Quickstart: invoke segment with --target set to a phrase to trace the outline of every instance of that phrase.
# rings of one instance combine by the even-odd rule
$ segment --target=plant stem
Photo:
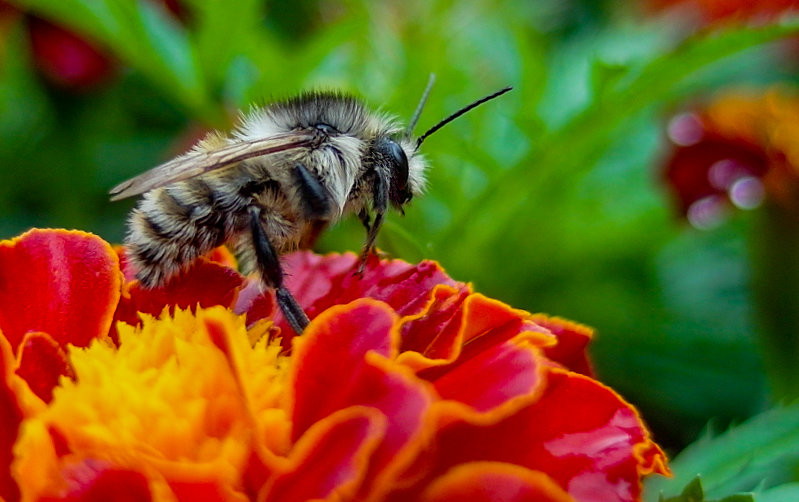
[[[799,216],[772,202],[763,209],[757,235],[753,235],[753,289],[761,330],[759,334],[764,353],[766,369],[771,381],[773,398],[777,401],[789,401],[799,397],[799,296],[796,292],[799,281]]]

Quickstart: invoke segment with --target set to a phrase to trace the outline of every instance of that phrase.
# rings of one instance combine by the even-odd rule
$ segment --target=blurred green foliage
[[[428,195],[413,202],[405,218],[392,213],[378,245],[406,260],[437,259],[457,279],[474,282],[477,290],[521,308],[570,318],[598,328],[592,353],[599,376],[639,407],[661,443],[675,452],[691,442],[711,418],[723,426],[766,409],[769,397],[757,340],[758,330],[750,285],[749,244],[757,219],[743,214],[713,232],[694,231],[676,218],[658,175],[666,116],[692,100],[730,85],[758,85],[794,79],[773,42],[799,31],[797,20],[692,32],[669,17],[641,15],[630,2],[562,1],[331,1],[185,0],[186,20],[176,20],[157,3],[127,0],[17,0],[11,3],[75,30],[105,48],[122,66],[113,81],[84,92],[64,91],[41,80],[34,68],[23,22],[7,33],[0,79],[0,235],[10,237],[30,227],[79,227],[118,243],[124,235],[124,217],[134,202],[108,203],[107,189],[185,149],[192,132],[205,127],[228,127],[232,111],[309,88],[339,88],[362,95],[368,103],[409,118],[432,71],[438,80],[420,123],[421,130],[474,99],[510,83],[516,90],[452,123],[424,144],[431,164]],[[319,250],[358,250],[364,238],[359,223],[350,220],[325,233]],[[691,473],[670,491],[675,496],[696,473]]]

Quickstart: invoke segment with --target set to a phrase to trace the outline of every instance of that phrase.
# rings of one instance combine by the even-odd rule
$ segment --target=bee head
[[[411,200],[413,196],[418,195],[423,191],[425,182],[424,173],[427,166],[424,158],[419,152],[421,145],[425,139],[450,122],[476,107],[509,91],[512,87],[507,87],[482,98],[464,107],[442,120],[416,139],[412,138],[413,130],[420,116],[434,82],[434,76],[431,75],[429,82],[407,128],[401,133],[395,136],[386,136],[377,138],[373,146],[373,152],[388,179],[388,199],[394,207],[401,211],[403,206]]]
[[[394,207],[401,210],[403,205],[410,201],[414,195],[418,195],[423,191],[424,183],[424,171],[426,167],[424,160],[415,150],[414,143],[404,138],[380,137],[374,145],[375,152],[388,168],[389,182],[389,191],[388,196],[389,200]]]
[[[389,195],[391,202],[397,207],[401,209],[402,205],[411,200],[412,196],[420,193],[424,186],[424,172],[426,164],[419,151],[424,140],[447,124],[474,108],[511,90],[510,86],[495,92],[473,102],[440,121],[415,140],[412,139],[413,130],[419,119],[436,77],[431,74],[428,84],[408,126],[401,137],[396,140],[386,138],[376,146],[392,166],[392,176]]]

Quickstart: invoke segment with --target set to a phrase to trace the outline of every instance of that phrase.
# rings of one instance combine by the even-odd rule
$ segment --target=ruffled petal
[[[525,502],[529,501],[544,502],[574,502],[574,499],[543,472],[533,471],[516,465],[497,462],[472,462],[459,465],[433,481],[421,495],[420,502]]]
[[[265,287],[259,278],[248,278],[240,289],[233,310],[235,313],[245,315],[247,324],[249,326],[260,320],[271,318],[275,315],[277,309],[275,297],[273,293],[269,291],[265,291]]]
[[[441,336],[435,340],[436,348],[426,353],[432,355],[447,355],[441,359],[434,359],[412,351],[403,352],[399,357],[399,361],[415,369],[422,377],[431,381],[458,365],[464,364],[471,358],[490,347],[499,345],[515,337],[523,335],[530,344],[539,347],[549,347],[557,343],[553,335],[546,329],[531,321],[531,316],[526,312],[512,308],[501,302],[476,293],[468,296],[463,303],[460,314],[462,320],[447,324]]]
[[[665,457],[650,438],[635,410],[612,391],[587,377],[552,368],[547,374],[548,384],[540,399],[502,420],[491,424],[470,423],[468,417],[459,419],[452,408],[443,408],[435,450],[420,461],[426,463],[429,478],[417,483],[418,489],[456,465],[477,461],[506,462],[545,473],[574,498],[583,502],[631,502],[639,500],[641,492],[640,475],[652,472],[665,473]],[[414,498],[413,490],[409,490],[403,496]]]
[[[390,360],[395,356],[398,340],[396,315],[383,303],[368,299],[362,299],[347,305],[332,308],[317,317],[302,337],[295,338],[293,354],[296,362],[293,375],[295,401],[293,410],[294,436],[302,435],[309,425],[338,410],[356,406],[365,406],[380,411],[386,418],[386,431],[383,439],[373,453],[369,462],[367,480],[360,489],[357,499],[366,499],[373,490],[386,490],[399,469],[405,466],[421,448],[419,442],[424,431],[425,419],[435,398],[433,389],[414,376],[412,372]]]
[[[0,480],[0,495],[15,502],[20,486],[26,499],[107,500],[137,499],[222,500],[515,500],[631,502],[640,498],[642,475],[668,472],[662,451],[652,442],[637,413],[616,394],[593,379],[585,350],[592,334],[588,328],[560,319],[530,314],[472,292],[470,286],[452,280],[432,261],[415,265],[370,257],[363,276],[357,275],[358,259],[354,254],[318,256],[303,251],[285,257],[289,287],[313,320],[301,338],[287,330],[272,296],[257,279],[245,279],[232,269],[229,256],[220,250],[217,262],[204,258],[164,287],[146,291],[133,280],[123,286],[115,318],[126,322],[112,328],[114,343],[97,339],[86,348],[64,350],[64,340],[29,327],[17,335],[16,350],[0,336],[4,380],[0,403],[12,412],[3,415],[5,457],[0,456],[11,476]],[[14,243],[0,247],[0,280],[19,280],[3,271],[3,260]],[[78,238],[70,232],[53,232],[61,243]],[[119,250],[126,277],[133,275]],[[54,275],[54,261],[43,261]]]
[[[98,501],[151,501],[150,487],[146,478],[141,472],[113,466],[111,462],[94,458],[72,458],[68,456],[69,450],[65,439],[58,430],[38,422],[34,422],[26,424],[26,433],[16,448],[36,451],[35,459],[27,462],[16,462],[12,471],[25,489],[26,498],[33,500],[54,501],[58,500],[91,502]]]
[[[140,312],[158,317],[167,307],[171,314],[176,308],[193,309],[199,306],[205,308],[218,305],[226,307],[232,306],[245,279],[233,269],[219,263],[202,258],[186,271],[161,287],[150,289],[145,288],[135,281],[128,285],[115,314],[115,321],[121,321],[131,325],[140,325]]]
[[[29,385],[32,391],[44,401],[49,402],[52,398],[53,389],[58,385],[61,376],[74,379],[74,371],[63,348],[47,333],[37,332],[29,332],[25,336],[19,349],[19,366],[16,371]]]
[[[587,355],[587,347],[593,336],[593,330],[589,327],[560,318],[547,316],[540,314],[535,314],[530,318],[536,324],[550,331],[557,339],[556,344],[545,348],[544,352],[547,358],[569,370],[589,376],[593,376],[593,371]]]
[[[63,347],[67,342],[77,346],[86,346],[92,339],[106,336],[119,298],[122,280],[117,257],[110,245],[94,235],[77,231],[55,230],[32,230],[15,239],[0,243],[0,327],[15,349],[28,331],[44,331]]]
[[[512,401],[522,399],[526,401],[532,400],[543,388],[545,381],[542,376],[541,357],[539,352],[525,343],[506,342],[489,348],[460,364],[454,366],[433,381],[433,385],[442,399],[459,402],[466,407],[465,413],[485,414],[510,405]],[[505,416],[509,411],[505,410],[494,414],[499,417]]]
[[[300,251],[283,256],[283,265],[286,272],[286,285],[311,319],[331,306],[344,304],[363,297],[372,298],[386,302],[401,316],[412,316],[420,314],[426,307],[430,308],[431,291],[436,285],[443,284],[460,291],[468,291],[468,286],[453,280],[446,275],[439,265],[431,261],[423,261],[415,266],[400,260],[380,260],[374,255],[368,259],[363,274],[357,274],[360,264],[358,257],[354,253],[317,255],[307,251]],[[277,312],[274,318],[277,325],[281,327],[286,343],[292,335],[281,313]],[[240,305],[239,312],[249,310],[246,305]],[[254,322],[258,317],[248,316],[248,322]]]
[[[205,255],[206,259],[212,262],[218,263],[222,265],[235,270],[238,266],[236,258],[226,246],[220,246],[215,248],[210,252]]]
[[[149,502],[152,498],[147,478],[140,472],[109,467],[107,463],[88,460],[72,466],[61,474],[67,481],[67,487],[64,493],[60,493],[56,496],[44,496],[38,500],[45,502]],[[192,500],[204,500],[199,497]]]
[[[294,400],[292,408],[293,438],[298,438],[313,424],[323,417],[352,403],[350,396],[352,389],[362,384],[366,353],[371,352],[388,358],[396,354],[397,335],[395,326],[396,314],[384,304],[366,298],[348,305],[334,307],[326,311],[311,323],[302,337],[295,338],[293,355],[295,360],[291,375]]]
[[[20,494],[16,481],[12,478],[10,468],[13,458],[12,450],[17,438],[20,423],[24,417],[18,398],[13,381],[15,377],[14,373],[15,361],[10,345],[4,336],[0,332],[0,498],[9,502],[19,500]]]
[[[237,262],[234,256],[226,246],[219,246],[202,257],[207,260],[221,265],[228,268],[235,270],[237,269]],[[127,256],[127,249],[121,245],[116,245],[112,247],[119,257],[120,267],[127,282],[136,280],[136,271]]]
[[[381,440],[385,431],[385,418],[379,411],[365,407],[353,407],[332,414],[313,426],[298,443],[289,460],[289,464],[284,472],[274,477],[259,499],[266,501],[350,500],[363,479],[370,456]]]
[[[417,314],[404,316],[402,320],[402,332],[401,350],[403,354],[419,354],[419,367],[428,366],[431,360],[454,360],[460,351],[461,329],[463,321],[463,312],[462,305],[470,294],[468,290],[461,289],[443,284],[437,284],[432,290],[428,303],[422,311]]]

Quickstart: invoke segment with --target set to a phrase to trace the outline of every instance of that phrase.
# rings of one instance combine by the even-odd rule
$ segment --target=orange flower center
[[[16,448],[17,459],[14,468],[21,486],[38,487],[34,492],[41,495],[57,495],[68,487],[62,476],[50,474],[76,468],[87,460],[155,474],[149,478],[159,480],[158,472],[170,479],[213,473],[221,486],[236,486],[250,454],[255,434],[262,435],[264,443],[278,451],[288,447],[290,427],[283,401],[287,364],[277,343],[268,344],[262,335],[268,323],[259,323],[248,332],[242,318],[221,307],[198,309],[196,315],[179,309],[173,316],[145,317],[141,328],[119,324],[119,348],[105,341],[95,341],[86,349],[71,347],[69,351],[77,380],[63,379],[47,409],[42,413],[24,422]],[[150,487],[154,495],[170,493],[168,486],[156,482]],[[72,454],[60,458],[56,446],[62,439]]]

